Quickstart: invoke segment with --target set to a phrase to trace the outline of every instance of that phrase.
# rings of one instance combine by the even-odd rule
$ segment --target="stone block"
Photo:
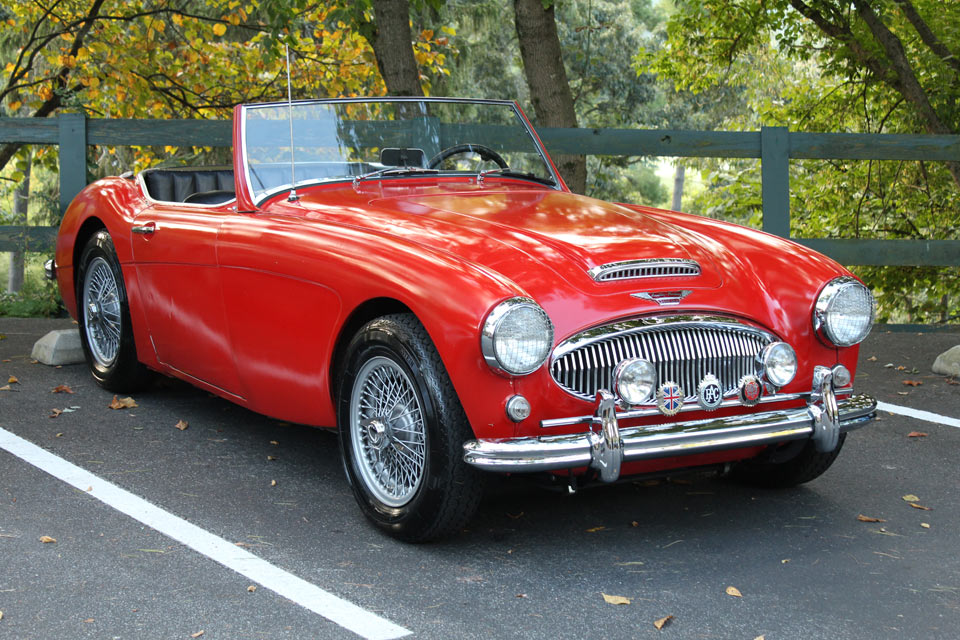
[[[48,365],[62,365],[82,363],[85,359],[80,340],[79,330],[75,328],[51,331],[35,343],[32,352],[32,357],[42,363]]]
[[[935,361],[932,368],[934,373],[950,376],[960,376],[960,344],[946,351],[938,356]]]

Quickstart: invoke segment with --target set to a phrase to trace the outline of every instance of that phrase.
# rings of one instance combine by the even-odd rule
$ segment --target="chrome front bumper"
[[[619,428],[614,397],[607,390],[598,391],[596,406],[589,431],[577,434],[473,440],[464,444],[464,462],[484,470],[499,472],[531,472],[588,467],[596,470],[603,481],[612,482],[618,479],[622,462],[719,451],[810,438],[820,451],[830,451],[836,447],[841,433],[863,426],[875,417],[877,402],[867,395],[857,395],[838,401],[832,387],[829,371],[819,367],[807,406],[742,415],[642,426]]]

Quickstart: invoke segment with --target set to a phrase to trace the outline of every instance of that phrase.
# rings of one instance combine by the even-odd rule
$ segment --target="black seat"
[[[226,203],[236,198],[235,192],[232,190],[215,190],[193,193],[186,197],[183,202],[186,204],[190,203],[197,204],[214,205]]]
[[[222,167],[205,167],[203,168],[149,169],[143,172],[144,181],[149,196],[155,200],[166,202],[186,202],[187,198],[194,194],[213,192],[234,192],[234,177],[232,168]]]

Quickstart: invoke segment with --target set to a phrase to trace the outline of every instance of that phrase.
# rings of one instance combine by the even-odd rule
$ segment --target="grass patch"
[[[24,283],[20,293],[0,293],[0,317],[54,317],[62,313],[62,304],[56,283],[45,279],[43,269],[43,263],[47,258],[47,254],[29,254],[26,259]],[[5,290],[8,278],[9,266],[8,254],[0,254],[0,290]]]

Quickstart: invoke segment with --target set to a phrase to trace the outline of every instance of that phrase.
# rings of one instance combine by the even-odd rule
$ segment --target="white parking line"
[[[925,421],[941,424],[948,426],[960,428],[960,419],[952,418],[926,411],[890,404],[883,402],[877,402],[877,409],[906,416]]]
[[[342,627],[370,640],[386,640],[410,635],[410,631],[319,588],[273,565],[228,541],[216,536],[73,464],[0,427],[0,447],[17,457],[184,545]]]

